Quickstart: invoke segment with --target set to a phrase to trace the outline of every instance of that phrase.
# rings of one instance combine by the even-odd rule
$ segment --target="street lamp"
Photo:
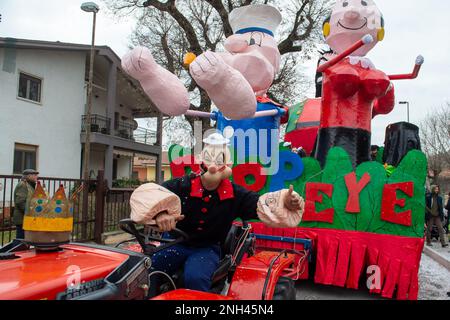
[[[401,105],[406,104],[407,106],[407,115],[408,123],[410,122],[409,109],[409,102],[407,101],[400,101],[399,104],[403,104]]]
[[[92,43],[91,45],[90,56],[89,79],[87,100],[87,110],[85,120],[85,143],[84,148],[83,171],[83,179],[88,180],[89,178],[89,170],[90,148],[91,119],[92,99],[93,75],[94,62],[95,52],[95,37],[96,19],[96,15],[99,11],[98,5],[93,2],[86,2],[81,5],[81,9],[86,12],[93,13]]]

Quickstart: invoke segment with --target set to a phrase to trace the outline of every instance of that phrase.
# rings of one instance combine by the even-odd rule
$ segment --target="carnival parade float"
[[[148,48],[136,47],[121,60],[124,71],[139,81],[143,89],[162,113],[172,116],[184,115],[209,118],[217,122],[217,132],[204,140],[206,145],[200,157],[182,146],[170,146],[169,155],[173,184],[147,184],[137,189],[132,200],[132,217],[120,222],[121,229],[133,235],[137,244],[115,249],[84,245],[67,244],[71,207],[60,190],[51,201],[37,191],[24,227],[27,232],[25,242],[43,250],[59,249],[48,254],[59,261],[62,256],[90,270],[81,288],[68,289],[57,279],[45,282],[52,292],[43,296],[34,282],[31,294],[18,298],[101,299],[225,299],[269,300],[274,299],[295,299],[295,280],[313,279],[316,284],[366,290],[385,298],[415,300],[418,296],[418,273],[424,241],[425,185],[427,162],[412,124],[394,124],[387,129],[386,146],[381,161],[370,161],[371,122],[374,117],[390,114],[395,104],[394,81],[417,78],[424,59],[419,55],[411,74],[389,75],[377,69],[365,55],[385,37],[384,18],[373,1],[337,0],[328,19],[324,17],[323,34],[331,50],[317,67],[322,79],[322,96],[287,108],[269,99],[267,94],[279,69],[280,59],[275,33],[282,20],[280,12],[270,5],[252,5],[236,8],[228,17],[234,33],[224,41],[225,52],[206,52],[199,56],[187,55],[186,63],[194,80],[210,97],[219,111],[208,113],[189,110],[190,103],[187,89],[177,77],[157,64]],[[182,272],[165,273],[168,279],[151,296],[153,275],[151,258],[190,239],[185,231],[190,228],[179,212],[198,205],[204,216],[195,227],[198,233],[214,222],[206,217],[213,207],[236,208],[235,197],[248,191],[258,195],[248,208],[256,212],[247,212],[229,228],[217,269],[213,272],[211,289],[209,293],[184,289]],[[0,261],[0,270],[26,259],[42,261],[37,252],[26,256],[24,243],[15,242],[0,251],[8,262]],[[159,237],[152,226],[162,212],[167,216],[175,215],[178,223],[170,239]],[[217,179],[217,198],[201,184],[204,178]],[[278,140],[281,123],[287,123],[285,140],[291,147]],[[307,156],[301,157],[290,148],[303,148]],[[55,211],[64,211],[64,218],[55,221]],[[7,299],[13,293],[0,290],[0,298]],[[90,261],[79,261],[82,253],[91,257]],[[407,131],[408,143],[400,143]]]
[[[246,161],[240,162],[237,129],[253,126],[259,128],[257,121],[258,111],[250,119],[230,120],[224,122],[213,114],[211,119],[218,119],[217,128],[226,135],[232,135],[236,161],[233,165],[233,182],[262,194],[291,186],[306,200],[302,221],[297,228],[271,228],[254,221],[252,225],[260,246],[299,249],[294,239],[311,239],[315,268],[313,276],[315,283],[357,289],[367,284],[369,290],[386,298],[418,299],[418,273],[423,245],[425,184],[427,161],[421,150],[417,135],[413,137],[413,144],[408,147],[406,141],[386,150],[382,162],[370,161],[371,122],[374,117],[389,114],[395,106],[394,81],[416,78],[424,60],[421,56],[417,57],[412,74],[388,75],[376,68],[366,55],[376,45],[384,39],[385,27],[383,16],[373,1],[337,1],[323,25],[323,34],[332,51],[317,68],[323,77],[322,98],[308,100],[290,110],[286,139],[292,146],[303,147],[310,157],[300,158],[288,148],[279,145],[276,170],[258,157],[262,153],[249,150],[244,140]],[[188,171],[196,172],[199,168],[188,151],[174,145],[170,152],[173,177],[183,176]],[[254,18],[242,27],[250,32],[248,41],[249,47],[255,31],[267,28],[272,33],[274,20],[278,22],[278,16],[268,18],[272,23],[261,22]],[[389,127],[387,133],[391,135],[391,127],[397,127],[396,134],[415,125],[403,123]],[[281,113],[265,117],[267,121],[279,121],[285,113]],[[254,90],[258,101],[264,99],[265,91]],[[236,28],[237,37],[243,37],[246,33]],[[242,53],[249,54],[253,49],[240,49]],[[393,143],[387,136],[386,145]],[[221,111],[221,103],[217,100],[216,104]],[[262,145],[258,135],[257,146]],[[195,77],[196,69],[190,65]]]

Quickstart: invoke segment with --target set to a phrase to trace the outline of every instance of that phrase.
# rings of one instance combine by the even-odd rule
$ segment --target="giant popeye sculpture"
[[[244,149],[246,155],[260,153],[261,146],[265,155],[270,156],[273,150],[278,151],[278,131],[280,122],[287,121],[288,109],[270,100],[266,94],[279,70],[281,56],[274,35],[282,19],[281,14],[275,7],[261,4],[244,6],[234,9],[229,15],[229,21],[234,33],[225,40],[224,46],[227,51],[219,52],[208,51],[192,59],[189,63],[190,74],[199,86],[204,89],[220,112],[210,114],[189,109],[190,104],[188,92],[181,81],[173,74],[158,65],[147,48],[137,47],[122,58],[122,66],[125,71],[140,82],[144,90],[161,112],[168,115],[175,116],[184,114],[194,116],[205,116],[217,120],[217,129],[231,139],[232,147]],[[258,141],[244,142],[240,143],[235,134],[238,129],[244,134],[250,132],[246,130],[253,130]]]

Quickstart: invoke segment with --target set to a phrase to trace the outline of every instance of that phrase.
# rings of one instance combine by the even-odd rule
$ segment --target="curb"
[[[450,260],[443,256],[439,253],[431,248],[425,245],[424,248],[424,253],[432,259],[444,267],[449,271],[450,271]]]

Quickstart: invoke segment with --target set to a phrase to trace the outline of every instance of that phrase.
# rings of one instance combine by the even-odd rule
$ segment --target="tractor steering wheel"
[[[143,253],[150,256],[154,254],[167,248],[182,242],[186,241],[189,237],[185,232],[181,230],[176,228],[169,232],[170,234],[174,236],[174,239],[170,239],[158,238],[148,235],[143,232],[143,228],[137,228],[138,224],[136,224],[133,220],[129,219],[124,219],[119,222],[119,226],[121,230],[134,236],[136,240],[140,245],[143,251]],[[158,246],[152,245],[145,240],[152,240],[164,243],[164,245]]]

